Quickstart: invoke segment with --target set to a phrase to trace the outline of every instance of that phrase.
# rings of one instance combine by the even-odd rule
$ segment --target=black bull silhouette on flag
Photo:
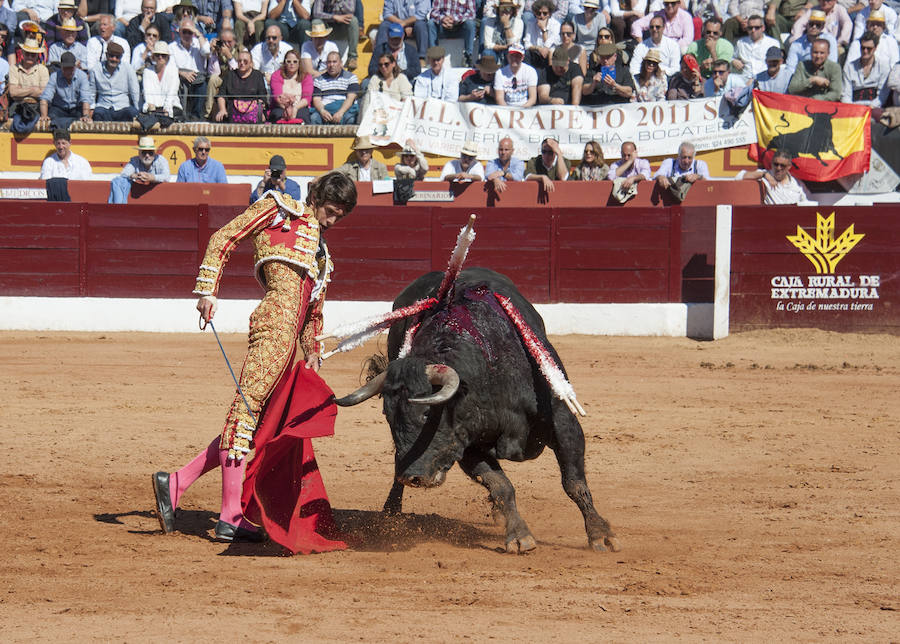
[[[833,142],[833,132],[831,120],[837,113],[837,109],[830,113],[820,112],[810,112],[808,107],[804,107],[805,112],[813,121],[810,126],[794,132],[782,132],[774,136],[766,145],[766,150],[787,150],[794,160],[802,154],[814,156],[824,167],[828,164],[822,159],[821,154],[831,152],[840,159],[845,158],[838,153]],[[775,129],[788,128],[791,124],[783,111],[779,118],[785,126],[776,125]]]

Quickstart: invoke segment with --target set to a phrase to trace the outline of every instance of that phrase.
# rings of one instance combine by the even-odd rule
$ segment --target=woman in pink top
[[[300,67],[300,56],[298,50],[292,50],[286,54],[281,68],[273,74],[270,80],[272,98],[271,111],[271,121],[279,123],[303,123],[309,121],[309,108],[313,91],[313,76],[303,73]]]

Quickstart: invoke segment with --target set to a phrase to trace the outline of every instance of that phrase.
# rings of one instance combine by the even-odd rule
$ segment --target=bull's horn
[[[441,385],[441,389],[431,395],[415,398],[410,398],[408,402],[431,405],[440,404],[450,399],[456,392],[458,388],[460,380],[456,371],[451,367],[441,364],[428,364],[425,369],[426,375],[432,385]]]
[[[335,400],[336,404],[343,407],[347,407],[356,405],[380,393],[382,389],[388,372],[384,371],[373,378],[361,387],[352,393],[339,399]]]

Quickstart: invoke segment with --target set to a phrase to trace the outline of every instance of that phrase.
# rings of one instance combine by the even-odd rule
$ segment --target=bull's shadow
[[[387,552],[408,551],[418,544],[428,541],[442,542],[451,545],[464,548],[485,548],[485,542],[491,543],[497,540],[498,535],[478,528],[468,523],[443,517],[436,514],[397,514],[375,511],[344,509],[334,509],[334,516],[337,526],[344,534],[344,539],[352,550],[375,552]]]

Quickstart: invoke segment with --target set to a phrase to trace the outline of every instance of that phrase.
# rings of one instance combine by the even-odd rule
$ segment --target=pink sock
[[[222,501],[220,519],[230,524],[250,530],[256,530],[255,526],[243,518],[241,504],[242,488],[246,466],[246,458],[239,461],[227,458],[229,450],[220,450],[217,455],[222,468]]]
[[[170,492],[173,508],[177,508],[181,497],[186,490],[201,476],[219,465],[219,446],[220,438],[216,437],[207,447],[190,462],[182,468],[170,476]]]

